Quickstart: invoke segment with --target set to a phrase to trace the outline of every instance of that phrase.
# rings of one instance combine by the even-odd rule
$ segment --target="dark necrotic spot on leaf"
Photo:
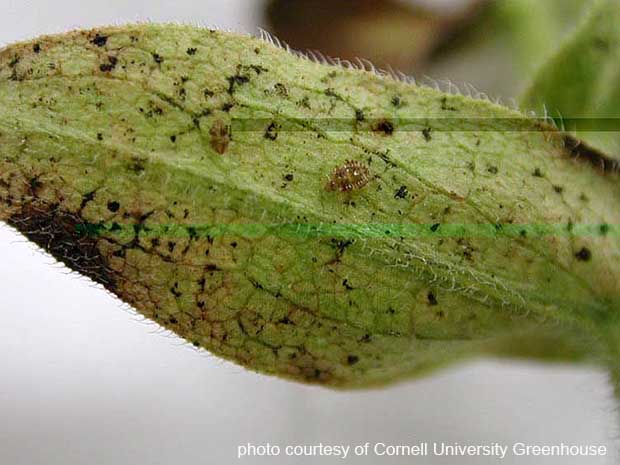
[[[580,261],[582,261],[586,262],[591,260],[592,256],[592,254],[590,250],[586,247],[582,247],[575,255],[575,257]]]
[[[281,83],[277,83],[274,85],[274,89],[276,93],[276,94],[282,97],[287,97],[288,95],[288,91],[285,85]]]
[[[100,67],[99,67],[102,72],[109,72],[113,70],[116,66],[118,61],[116,57],[114,56],[108,56],[108,61],[109,62],[100,64]]]
[[[56,205],[50,205],[41,203],[36,205],[30,204],[23,205],[21,210],[8,219],[7,223],[21,232],[30,240],[41,247],[56,259],[66,265],[71,269],[80,273],[103,285],[107,289],[113,292],[116,288],[114,275],[107,266],[107,258],[98,250],[99,233],[102,225],[89,225],[78,215],[61,209]]]
[[[181,297],[182,295],[182,294],[178,289],[178,283],[175,283],[173,287],[170,290],[171,293],[177,298]]]
[[[396,95],[391,99],[391,103],[393,106],[398,108],[402,106],[403,104],[403,103],[400,96]]]
[[[446,97],[442,97],[440,102],[441,104],[441,109],[445,111],[457,111],[457,108],[448,104],[448,98]]]
[[[107,36],[97,33],[93,39],[90,42],[99,47],[102,47],[106,45],[108,38]]]
[[[244,85],[242,84],[246,84],[251,81],[249,77],[250,76],[237,74],[233,76],[229,76],[227,79],[229,83],[228,93],[232,95],[233,94],[235,90],[235,86]]]
[[[267,128],[265,132],[264,137],[269,140],[275,141],[277,139],[278,135],[279,126],[276,122],[272,122]]]
[[[394,195],[394,198],[397,199],[406,199],[406,198],[408,194],[408,190],[406,186],[402,185],[396,191]]]
[[[376,132],[380,132],[385,134],[386,135],[392,135],[394,131],[394,126],[392,122],[388,120],[384,119],[377,121],[377,123],[373,126],[373,131]]]
[[[115,201],[109,201],[107,205],[108,210],[115,213],[116,211],[117,213],[120,207],[120,206],[119,202]]]

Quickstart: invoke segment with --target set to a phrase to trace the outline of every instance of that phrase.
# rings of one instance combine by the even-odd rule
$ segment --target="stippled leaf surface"
[[[258,39],[192,27],[165,25],[139,25],[73,32],[15,45],[0,51],[0,217],[73,269],[95,280],[140,312],[198,346],[260,372],[335,386],[365,386],[413,375],[465,356],[488,353],[571,359],[601,354],[601,327],[615,320],[618,307],[620,211],[613,206],[620,195],[619,176],[594,153],[590,153],[550,127],[492,103],[444,93],[364,71],[324,65],[303,59]]]
[[[545,105],[551,116],[556,118],[561,125],[564,118],[567,129],[576,131],[578,136],[615,159],[620,159],[620,128],[618,124],[620,117],[620,27],[620,0],[594,0],[592,4],[590,13],[577,30],[552,58],[540,69],[533,83],[522,98],[523,106],[539,109]]]

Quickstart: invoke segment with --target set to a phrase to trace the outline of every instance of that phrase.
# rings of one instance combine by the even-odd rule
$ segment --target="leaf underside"
[[[588,358],[598,353],[595,329],[618,309],[620,244],[612,226],[620,224],[618,176],[603,157],[550,127],[492,103],[449,94],[357,70],[314,63],[258,39],[187,26],[147,24],[73,32],[10,46],[0,52],[0,217],[65,264],[96,281],[140,312],[193,344],[259,372],[340,387],[367,386],[417,374],[465,356],[490,353],[565,359]],[[365,177],[348,190],[334,173],[353,176],[346,166],[360,166]],[[559,225],[562,233],[536,236],[532,225]],[[572,229],[578,224],[603,225],[595,234],[578,234]],[[455,234],[449,225],[473,225],[473,233]],[[488,126],[465,128],[465,123],[482,118]],[[410,119],[422,125],[413,129],[403,126]]]

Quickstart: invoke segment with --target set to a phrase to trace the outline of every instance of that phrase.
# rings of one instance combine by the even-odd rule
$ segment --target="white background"
[[[244,443],[301,444],[356,444],[381,441],[396,444],[439,441],[477,444],[499,442],[605,444],[612,453],[605,458],[508,458],[500,463],[524,465],[603,465],[616,463],[618,411],[604,372],[589,368],[483,361],[445,370],[428,378],[376,391],[334,392],[257,375],[193,349],[139,317],[101,289],[52,261],[9,229],[0,224],[0,465],[64,465],[83,464],[138,465],[295,463],[289,458],[236,460],[237,446]],[[73,28],[141,20],[189,22],[253,32],[262,24],[259,1],[223,0],[184,1],[104,0],[93,2],[66,0],[56,2],[0,0],[0,44]],[[499,463],[496,459],[393,458],[380,460],[355,458],[345,463],[471,464],[479,465]],[[296,463],[342,463],[341,459],[307,459]]]

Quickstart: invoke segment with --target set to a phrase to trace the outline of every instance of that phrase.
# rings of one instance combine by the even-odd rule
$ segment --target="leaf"
[[[524,75],[528,74],[554,51],[555,44],[569,31],[577,24],[584,7],[586,0],[548,0],[544,2],[533,0],[506,0],[499,2],[491,2],[491,9],[496,19],[495,27],[505,34],[514,54],[512,58],[523,71]]]
[[[620,211],[609,201],[620,196],[618,176],[599,154],[589,152],[549,126],[492,103],[420,87],[365,71],[315,63],[254,38],[186,26],[147,24],[78,31],[14,45],[0,51],[0,218],[71,268],[96,281],[141,313],[199,347],[258,371],[298,380],[342,387],[366,386],[411,376],[467,356],[487,354],[597,360],[606,352],[600,333],[618,311]]]
[[[507,98],[521,94],[525,83],[550,55],[556,50],[557,46],[579,23],[586,0],[504,0],[482,2],[483,6],[467,27],[450,38],[437,50],[434,57],[435,63],[429,73],[434,76],[449,76],[453,82],[464,82],[472,84],[478,89],[488,94],[502,96]]]
[[[555,56],[541,68],[522,100],[524,107],[540,109],[544,104],[551,115],[591,145],[616,159],[620,159],[620,128],[618,124],[620,113],[620,33],[618,26],[620,22],[620,2],[616,0],[597,0],[592,3],[590,13],[572,37],[563,45]]]

